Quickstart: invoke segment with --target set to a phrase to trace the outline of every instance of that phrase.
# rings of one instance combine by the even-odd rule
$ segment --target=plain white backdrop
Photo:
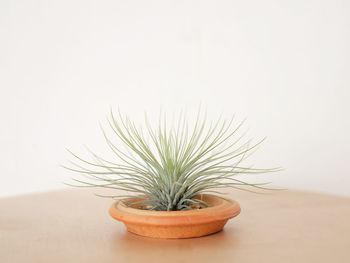
[[[64,188],[63,183],[72,175],[58,166],[68,158],[65,146],[79,153],[85,153],[84,144],[100,151],[106,148],[98,123],[103,122],[111,106],[118,107],[136,120],[140,120],[144,111],[155,117],[161,107],[171,113],[187,108],[189,112],[195,111],[200,102],[207,107],[211,117],[215,118],[222,112],[228,116],[234,113],[241,119],[246,118],[251,137],[258,139],[267,136],[267,140],[251,161],[261,166],[283,166],[285,171],[272,175],[260,176],[260,180],[293,189],[304,189],[350,196],[350,125],[349,121],[350,105],[350,2],[331,0],[306,1],[302,0],[232,1],[169,1],[165,0],[153,1],[89,1],[83,0],[49,1],[1,0],[0,5],[0,152],[1,167],[0,196]]]

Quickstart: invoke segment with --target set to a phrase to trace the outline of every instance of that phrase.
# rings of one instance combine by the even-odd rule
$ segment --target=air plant
[[[116,115],[112,109],[107,120],[113,134],[126,148],[118,147],[102,127],[103,135],[108,146],[116,160],[108,160],[90,151],[93,160],[87,160],[68,150],[75,160],[67,169],[81,174],[83,179],[71,178],[75,182],[74,186],[104,188],[125,191],[124,195],[112,195],[107,197],[120,198],[127,196],[138,197],[142,209],[165,211],[185,210],[204,207],[208,205],[199,197],[204,193],[218,193],[222,195],[221,188],[237,188],[247,190],[245,186],[260,189],[266,189],[263,183],[248,183],[237,178],[238,175],[247,174],[258,174],[278,171],[280,168],[262,169],[253,168],[242,164],[264,140],[252,144],[250,140],[242,142],[245,134],[240,135],[238,131],[242,128],[244,121],[235,124],[235,117],[228,120],[219,119],[208,124],[206,117],[199,112],[192,127],[183,113],[173,124],[168,126],[166,116],[160,116],[157,128],[152,127],[146,114],[144,128],[136,126],[127,116],[123,116],[119,110]]]

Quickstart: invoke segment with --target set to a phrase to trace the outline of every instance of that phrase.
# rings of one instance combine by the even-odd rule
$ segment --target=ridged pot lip
[[[211,206],[206,208],[182,211],[153,211],[134,208],[126,205],[127,201],[131,201],[132,198],[123,199],[112,204],[109,210],[110,215],[114,218],[125,223],[129,223],[147,225],[161,225],[165,226],[174,225],[187,225],[202,224],[217,221],[227,220],[236,216],[240,213],[241,209],[237,201],[209,194],[202,194],[201,197],[205,199]]]

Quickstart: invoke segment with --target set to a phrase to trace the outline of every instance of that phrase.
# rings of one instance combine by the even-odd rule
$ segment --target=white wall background
[[[268,166],[283,166],[286,170],[278,174],[260,177],[285,187],[350,195],[350,127],[349,123],[350,71],[350,2],[333,0],[208,1],[141,1],[89,1],[83,0],[49,1],[1,0],[0,5],[0,150],[1,169],[0,195],[4,196],[66,187],[61,183],[72,175],[58,166],[68,158],[64,148],[68,147],[79,153],[84,153],[84,144],[100,149],[105,148],[98,123],[104,120],[111,106],[118,106],[132,117],[139,118],[144,110],[152,114],[156,114],[161,106],[171,113],[181,108],[196,109],[201,101],[214,116],[222,110],[228,115],[235,113],[241,118],[247,117],[252,137],[258,138],[268,136],[267,140],[255,157],[256,163]]]

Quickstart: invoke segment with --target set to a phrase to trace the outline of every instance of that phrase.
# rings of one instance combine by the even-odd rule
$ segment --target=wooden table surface
[[[279,262],[350,262],[350,199],[306,192],[280,191],[269,194],[259,195],[240,191],[232,193],[230,197],[238,200],[242,208],[241,214],[229,222],[222,232],[201,238],[177,240],[167,240],[147,238],[128,233],[122,224],[110,218],[107,212],[112,200],[96,197],[89,190],[71,190],[29,195],[0,199],[0,263],[33,262],[38,263],[95,262],[112,263],[121,262],[227,262]]]

